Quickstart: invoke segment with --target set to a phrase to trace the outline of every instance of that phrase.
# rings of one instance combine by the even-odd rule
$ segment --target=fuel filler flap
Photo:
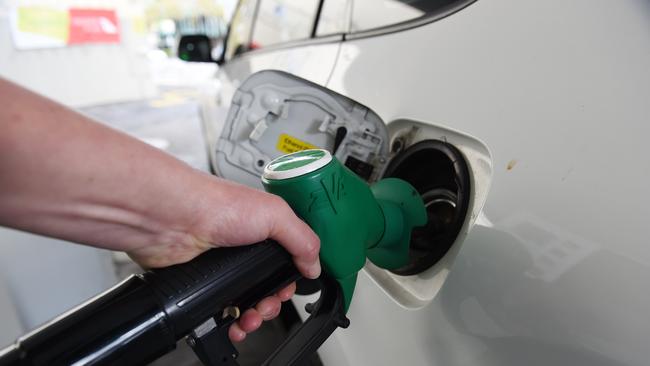
[[[306,149],[320,148],[328,150],[349,168],[364,179],[372,183],[381,177],[388,159],[388,134],[386,126],[377,114],[370,109],[344,96],[309,81],[281,71],[265,70],[253,74],[245,80],[235,93],[220,137],[216,145],[215,168],[219,176],[255,187],[262,188],[259,178],[268,162],[281,155]]]

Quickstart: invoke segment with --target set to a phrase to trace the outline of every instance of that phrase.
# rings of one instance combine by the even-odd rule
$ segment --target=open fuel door
[[[267,162],[280,155],[310,148],[326,148],[344,164],[364,179],[371,182],[380,178],[388,160],[388,135],[386,126],[376,113],[367,107],[339,94],[311,82],[281,71],[268,70],[255,73],[243,82],[234,95],[226,121],[216,147],[214,166],[218,175],[253,187],[261,188],[260,177]]]
[[[428,223],[412,233],[408,265],[387,271],[368,262],[361,278],[367,275],[389,296],[404,308],[422,309],[434,299],[444,284],[464,240],[475,221],[481,218],[481,209],[486,199],[492,176],[492,159],[488,148],[483,142],[472,136],[436,123],[403,118],[392,120],[388,126],[369,108],[328,89],[287,73],[269,70],[252,74],[236,91],[220,137],[213,140],[213,166],[219,176],[262,189],[260,177],[267,162],[278,156],[299,150],[316,147],[328,150],[353,171],[370,183],[389,177],[402,179],[415,187],[424,201],[428,216]],[[299,298],[293,300],[300,305],[305,305],[307,300]],[[367,325],[377,320],[369,317]]]

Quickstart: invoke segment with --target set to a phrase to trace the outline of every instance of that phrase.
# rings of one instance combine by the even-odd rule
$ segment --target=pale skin
[[[293,257],[297,267],[306,278],[316,278],[321,273],[318,255],[320,242],[309,226],[299,219],[281,198],[197,171],[169,155],[124,134],[99,124],[76,112],[0,78],[0,225],[107,249],[123,251],[145,268],[162,267],[185,262],[210,248],[246,245],[270,238],[277,240]],[[262,301],[247,311],[228,329],[232,341],[241,341],[264,322],[279,315],[281,303],[294,295],[295,283]]]

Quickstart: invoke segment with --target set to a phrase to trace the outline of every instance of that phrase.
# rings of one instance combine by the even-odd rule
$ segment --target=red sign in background
[[[119,25],[115,10],[93,9],[69,8],[70,24],[68,44],[99,43],[120,43],[120,38]]]

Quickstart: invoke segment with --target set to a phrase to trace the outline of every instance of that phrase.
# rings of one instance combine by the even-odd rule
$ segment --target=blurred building
[[[146,5],[143,1],[109,0],[76,1],[72,0],[56,1],[49,0],[29,1],[8,0],[0,2],[0,75],[65,104],[73,106],[93,105],[151,97],[155,92],[147,61],[147,30],[144,14]]]

